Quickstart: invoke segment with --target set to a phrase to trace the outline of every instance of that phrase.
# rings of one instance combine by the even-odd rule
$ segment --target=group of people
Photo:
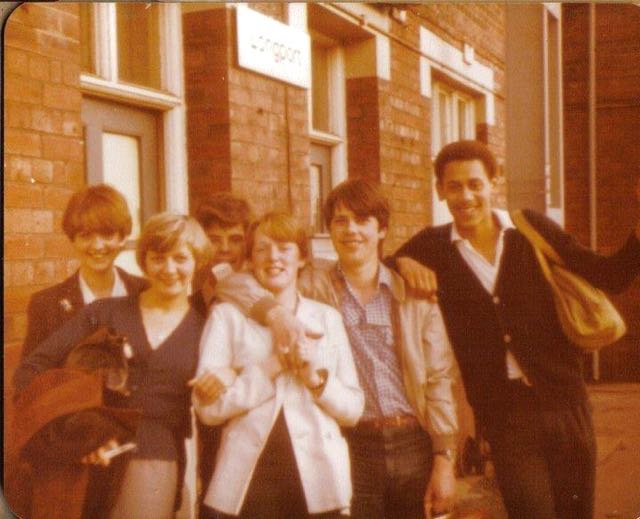
[[[458,425],[456,384],[462,381],[478,427],[487,439],[507,512],[511,518],[588,518],[594,516],[595,442],[578,349],[562,334],[549,288],[540,271],[532,247],[512,223],[508,213],[492,206],[497,165],[488,147],[476,141],[461,141],[444,146],[435,163],[438,194],[451,210],[453,223],[421,230],[389,258],[381,254],[390,225],[390,204],[379,185],[360,179],[346,180],[329,193],[323,214],[338,260],[324,263],[311,259],[307,231],[291,214],[275,211],[253,219],[247,202],[225,193],[214,195],[191,216],[160,212],[144,223],[135,253],[144,278],[135,277],[113,265],[131,230],[131,219],[122,195],[107,185],[89,186],[71,197],[62,223],[81,265],[72,277],[31,297],[23,357],[13,379],[18,397],[43,372],[61,367],[72,346],[103,325],[125,337],[130,348],[129,393],[118,405],[141,412],[131,450],[109,462],[104,446],[76,461],[92,465],[91,471],[109,479],[106,485],[89,485],[83,511],[124,518],[172,518],[178,504],[185,471],[185,438],[191,434],[191,407],[198,420],[199,518],[259,518],[294,517],[417,518],[449,513],[455,508],[455,467]],[[580,245],[548,218],[527,210],[526,218],[554,246],[569,268],[603,290],[622,291],[640,272],[640,222],[619,252],[606,258]]]

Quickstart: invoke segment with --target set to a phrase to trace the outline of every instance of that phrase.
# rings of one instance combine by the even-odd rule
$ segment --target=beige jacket
[[[204,500],[207,505],[227,514],[236,515],[240,511],[258,460],[280,411],[284,413],[309,513],[316,513],[349,508],[352,494],[349,451],[339,426],[351,426],[358,422],[364,408],[364,396],[359,384],[348,340],[340,314],[329,306],[301,297],[295,314],[301,321],[324,334],[318,341],[321,363],[328,373],[325,386],[319,395],[309,390],[291,374],[283,373],[272,381],[258,364],[272,354],[271,331],[243,315],[234,305],[222,303],[214,307],[203,332],[198,375],[208,369],[215,373],[218,368],[234,368],[239,374],[213,404],[202,405],[194,394],[193,401],[196,412],[203,422],[210,425],[225,423],[213,476]]]
[[[433,444],[433,450],[455,449],[458,426],[456,403],[453,392],[454,381],[459,378],[459,370],[448,338],[439,306],[426,300],[414,298],[407,293],[403,279],[391,270],[392,286],[391,284],[394,329],[406,394],[422,427],[430,434]],[[216,291],[220,299],[234,303],[255,319],[264,323],[266,314],[277,302],[247,273],[234,273],[218,281]],[[336,264],[321,268],[308,267],[301,272],[297,287],[304,295],[340,309],[340,292],[342,288]]]

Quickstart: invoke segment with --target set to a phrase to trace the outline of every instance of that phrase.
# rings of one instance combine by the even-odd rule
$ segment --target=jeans
[[[357,426],[344,431],[350,447],[354,494],[351,511],[353,519],[411,518],[424,519],[424,497],[431,470],[432,460],[431,440],[427,433],[417,424],[409,426],[397,427],[385,427],[378,430],[372,430]]]
[[[589,519],[593,517],[594,509],[596,447],[588,402],[575,406],[569,404],[553,409],[543,409],[536,401],[530,388],[522,386],[514,390],[514,398],[508,409],[493,413],[485,421],[486,436],[490,446],[499,486],[510,518],[519,519]]]

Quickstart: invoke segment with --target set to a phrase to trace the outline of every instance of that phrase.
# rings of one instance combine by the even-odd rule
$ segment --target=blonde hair
[[[212,246],[200,224],[192,217],[185,215],[168,212],[163,212],[151,216],[145,223],[141,233],[136,252],[137,263],[145,273],[145,258],[149,251],[164,253],[181,243],[186,244],[190,249],[195,259],[197,271],[212,259]]]
[[[251,254],[253,247],[257,230],[259,230],[273,240],[284,242],[292,242],[296,244],[300,252],[300,259],[306,259],[308,254],[308,238],[305,230],[291,214],[285,212],[273,211],[266,214],[251,223],[247,232],[247,248],[248,254]]]

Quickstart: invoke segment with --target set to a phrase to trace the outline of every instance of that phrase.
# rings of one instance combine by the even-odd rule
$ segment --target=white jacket
[[[205,504],[227,514],[239,514],[257,462],[279,413],[283,409],[309,513],[349,508],[352,494],[348,448],[339,426],[354,426],[364,410],[364,395],[359,384],[346,332],[340,314],[330,306],[300,297],[296,317],[314,329],[321,329],[325,335],[318,341],[323,366],[329,371],[326,386],[317,397],[290,373],[282,373],[273,382],[258,364],[272,354],[272,341],[270,331],[244,315],[231,304],[223,303],[215,306],[205,326],[201,340],[198,376],[208,368],[232,367],[240,372],[237,377],[216,402],[203,406],[194,395],[193,402],[198,415],[205,424],[226,424],[223,431],[214,473],[205,497]]]

